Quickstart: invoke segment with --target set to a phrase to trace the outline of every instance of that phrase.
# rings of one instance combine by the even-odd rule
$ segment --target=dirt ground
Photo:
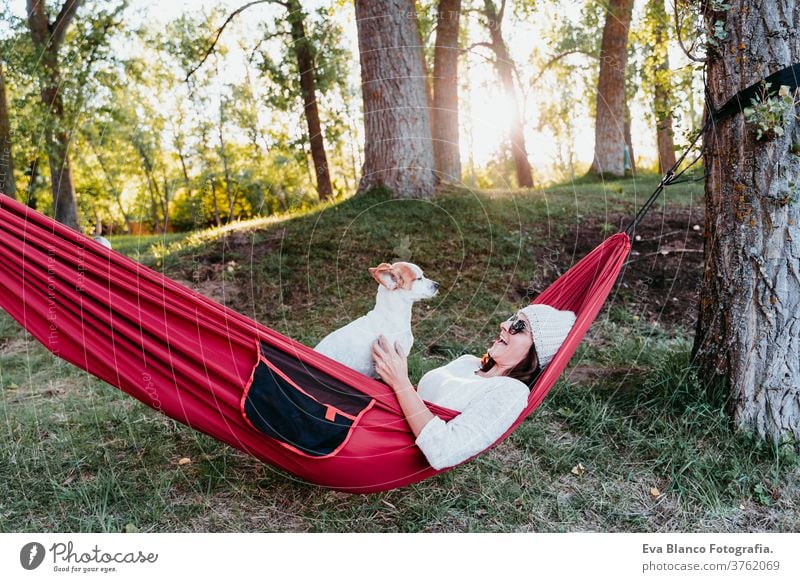
[[[679,327],[693,331],[697,316],[697,307],[703,271],[704,212],[702,208],[668,208],[668,215],[652,210],[637,227],[630,254],[623,267],[616,285],[610,294],[629,305],[629,311],[666,327]],[[602,221],[588,216],[582,224],[574,226],[561,238],[562,252],[573,253],[575,257],[583,257],[610,235],[602,235]],[[607,220],[612,224],[628,224],[631,217],[619,215]]]

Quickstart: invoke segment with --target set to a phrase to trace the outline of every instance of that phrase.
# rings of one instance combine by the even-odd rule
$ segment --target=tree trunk
[[[93,209],[95,221],[94,236],[101,236],[103,233],[103,228],[102,221],[97,204],[93,204]]]
[[[624,156],[625,75],[627,59],[627,43],[632,11],[633,0],[610,0],[601,45],[596,111],[595,142],[595,155],[589,172],[600,175],[620,177],[624,176],[623,162]]]
[[[353,118],[349,91],[345,89],[342,96],[343,103],[347,120],[347,140],[350,145],[350,159],[352,174],[355,179],[358,175],[358,168],[359,164],[357,160],[358,156],[356,134],[353,130]]]
[[[8,104],[6,94],[4,72],[0,64],[0,192],[16,199],[16,185],[13,173],[12,140],[12,135],[10,127],[10,121]]]
[[[162,201],[163,225],[163,232],[166,234],[169,228],[169,195],[170,197],[169,183],[166,172],[162,170],[163,197]]]
[[[46,134],[54,207],[54,219],[76,230],[80,230],[74,186],[68,152],[69,148],[69,134],[63,129],[64,121],[63,103],[59,89],[61,81],[58,59],[58,51],[68,27],[81,0],[65,0],[63,5],[54,23],[49,22],[45,7],[45,0],[27,0],[28,22],[34,44],[42,51],[40,58],[41,96],[50,119],[46,125]]]
[[[186,157],[181,145],[177,147],[177,151],[178,155],[181,165],[182,173],[187,194],[187,198],[192,198],[192,190],[185,159]]]
[[[28,173],[30,177],[27,195],[27,206],[36,211],[38,206],[37,188],[37,184],[39,177],[40,160],[37,155],[30,163]]]
[[[125,210],[122,201],[121,193],[114,183],[103,158],[96,146],[92,142],[91,146],[105,177],[110,189],[113,194],[118,207],[122,215],[126,225],[126,233],[130,235],[132,231],[130,218],[128,214]]]
[[[461,0],[440,0],[438,5],[437,24],[434,59],[432,125],[433,145],[436,169],[440,179],[456,183],[461,183],[461,171],[459,137],[458,73],[459,45],[458,41]]]
[[[76,230],[80,230],[74,185],[68,151],[69,139],[67,132],[62,130],[57,130],[54,137],[49,150],[49,164],[54,202],[54,219]]]
[[[484,0],[484,8],[483,12],[486,18],[486,23],[491,39],[491,48],[495,55],[495,67],[501,84],[511,103],[511,121],[509,132],[512,154],[515,166],[518,187],[533,187],[533,181],[530,163],[529,164],[524,135],[524,121],[521,115],[514,83],[514,66],[502,33],[502,22],[506,1],[503,0],[499,12],[492,0]]]
[[[792,144],[800,142],[796,108],[792,108],[783,123],[784,135],[757,142],[754,125],[746,123],[741,113],[718,122],[706,136],[705,164],[709,173],[705,188],[705,265],[693,355],[700,367],[700,376],[705,386],[729,391],[728,410],[736,426],[777,444],[786,436],[800,452],[800,256],[800,204],[797,185],[800,181],[800,157],[791,153]],[[784,67],[800,61],[800,4],[793,0],[745,1],[732,2],[731,10],[704,13],[707,29],[714,30],[714,22],[722,20],[728,38],[719,41],[719,51],[710,51],[706,66],[710,100],[716,109],[742,89]]]
[[[151,203],[151,215],[153,222],[153,232],[155,233],[162,229],[158,214],[158,208],[160,203],[161,197],[156,180],[154,169],[154,164],[139,137],[135,141],[135,146],[142,160],[147,180]]]
[[[432,80],[428,64],[425,53],[425,42],[422,38],[421,31],[417,26],[420,50],[418,52],[422,68],[427,105],[429,109],[429,116],[431,123],[431,128],[433,123],[433,112],[434,100]]]
[[[218,135],[220,147],[220,157],[223,163],[223,172],[225,184],[225,189],[228,206],[228,223],[232,222],[233,218],[233,213],[235,202],[235,197],[233,193],[229,167],[229,160],[226,151],[226,145],[224,139],[223,127],[225,119],[224,112],[224,105],[222,99],[220,102],[220,110],[218,130]]]
[[[654,83],[654,94],[653,109],[656,121],[657,141],[659,171],[662,175],[675,164],[676,160],[674,145],[672,122],[671,81],[669,72],[668,39],[664,27],[669,25],[670,21],[667,16],[663,0],[651,0],[651,9],[654,20],[654,42],[653,51],[657,60]]]
[[[188,199],[192,199],[192,190],[186,162],[185,142],[183,133],[179,128],[183,126],[184,120],[183,113],[181,110],[178,115],[179,124],[177,127],[173,125],[173,146],[178,156],[180,163],[186,191],[186,195]]]
[[[304,25],[305,15],[300,4],[299,0],[287,0],[288,15],[294,51],[300,76],[300,84],[309,136],[310,147],[315,169],[317,188],[320,200],[333,200],[333,193],[317,102],[315,73],[314,52],[310,41],[306,38]]]
[[[627,148],[630,167],[629,168],[632,176],[635,176],[636,173],[634,148],[632,144],[630,110],[626,99],[625,106],[625,112],[624,133],[625,145]]]
[[[431,129],[421,52],[421,41],[416,21],[416,14],[413,0],[355,0],[361,67],[365,138],[365,157],[358,192],[385,185],[396,197],[411,198],[431,198],[437,184],[433,154]]]
[[[216,226],[219,227],[221,226],[221,222],[218,205],[216,191],[215,179],[212,177],[210,181],[211,185],[211,189],[213,206]]]

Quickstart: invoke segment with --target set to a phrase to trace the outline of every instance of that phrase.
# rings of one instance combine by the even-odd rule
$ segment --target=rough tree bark
[[[596,111],[595,142],[595,154],[589,173],[605,176],[624,177],[624,153],[625,75],[627,59],[627,44],[633,4],[633,0],[610,0],[601,44]]]
[[[792,145],[800,142],[796,106],[783,123],[785,135],[757,142],[754,128],[740,113],[718,122],[705,137],[707,148],[704,159],[708,173],[705,190],[705,265],[693,354],[700,366],[700,377],[707,389],[729,391],[728,409],[734,424],[776,444],[786,437],[800,451],[800,215],[800,157],[792,153]],[[722,21],[728,37],[719,40],[719,50],[708,52],[707,81],[713,106],[717,108],[742,89],[787,66],[800,61],[800,4],[793,0],[753,1],[733,0],[729,10],[704,13],[707,29],[714,31],[714,22]]]
[[[58,53],[66,32],[82,0],[65,0],[54,22],[50,24],[46,11],[45,0],[27,0],[28,23],[33,41],[40,51],[41,97],[50,117],[46,126],[46,134],[54,207],[54,219],[76,230],[80,231],[74,185],[68,152],[70,137],[63,125],[64,110],[62,98],[59,89],[61,82]]]
[[[16,185],[13,173],[12,138],[8,105],[5,84],[4,71],[0,63],[0,193],[3,193],[13,198],[16,198]]]
[[[461,166],[460,159],[458,93],[459,27],[461,0],[440,0],[438,5],[434,63],[432,126],[434,154],[437,172],[440,179],[457,183],[461,183]]]
[[[422,50],[413,0],[355,0],[361,68],[365,136],[364,161],[358,192],[362,192],[376,186],[384,186],[390,189],[396,197],[411,198],[429,198],[433,196],[437,183],[433,153],[429,112],[421,54]]]
[[[495,54],[494,64],[501,84],[511,103],[511,119],[509,133],[513,158],[519,187],[533,187],[533,180],[524,137],[524,125],[519,106],[516,89],[514,83],[514,66],[502,33],[502,22],[506,5],[506,0],[502,0],[499,10],[492,0],[484,0],[484,7],[482,11],[486,19],[486,25],[492,41],[487,45]]]
[[[318,194],[321,200],[333,199],[333,193],[317,102],[314,57],[314,48],[305,35],[305,14],[302,10],[299,0],[287,0],[286,5],[290,25],[294,51],[300,76],[301,92],[304,104],[304,109],[308,130],[311,153],[315,169]]]

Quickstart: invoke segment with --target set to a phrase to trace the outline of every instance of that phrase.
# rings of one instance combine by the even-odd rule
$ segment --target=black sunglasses
[[[525,331],[526,327],[526,323],[525,320],[519,318],[516,313],[507,320],[512,323],[509,327],[509,333],[513,335]]]

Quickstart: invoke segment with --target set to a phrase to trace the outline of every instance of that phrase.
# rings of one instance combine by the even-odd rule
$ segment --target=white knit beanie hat
[[[526,316],[531,325],[533,340],[539,360],[539,364],[542,368],[550,362],[563,343],[576,320],[576,315],[570,310],[559,310],[545,304],[533,304],[518,310]]]

